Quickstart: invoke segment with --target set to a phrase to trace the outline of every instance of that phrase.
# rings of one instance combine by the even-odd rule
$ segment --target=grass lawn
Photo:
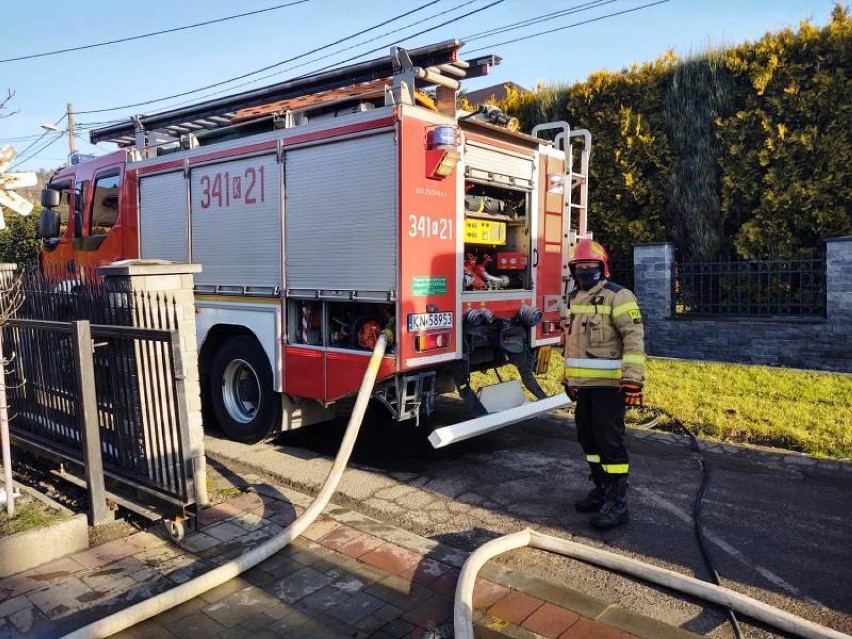
[[[66,514],[58,513],[39,501],[23,499],[15,503],[15,515],[11,519],[7,516],[4,505],[0,514],[0,536],[8,536],[31,529],[49,525],[68,518]]]
[[[767,367],[652,358],[648,367],[647,402],[662,412],[662,426],[676,427],[679,421],[703,436],[729,442],[740,442],[771,446],[822,456],[839,458],[852,457],[852,375]]]
[[[827,457],[852,458],[852,375],[759,366],[654,358],[650,358],[647,371],[646,404],[661,412],[660,429],[679,431],[678,424],[684,424],[698,436],[727,442],[746,443],[775,447]],[[549,395],[560,390],[561,359],[554,350],[548,377],[539,380]],[[493,374],[477,374],[474,384],[497,382]],[[628,415],[637,422],[648,418],[643,415]],[[517,376],[501,369],[504,378]]]

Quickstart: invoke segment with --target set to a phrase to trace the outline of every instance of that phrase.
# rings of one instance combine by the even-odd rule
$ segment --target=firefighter
[[[575,415],[578,437],[591,471],[590,478],[594,485],[588,496],[575,504],[578,512],[595,513],[590,522],[597,529],[610,529],[627,522],[629,518],[627,499],[629,462],[625,439],[625,406],[641,406],[643,402],[644,364],[644,332],[640,310],[635,297],[631,291],[609,281],[610,274],[607,252],[601,244],[584,238],[575,247],[569,265],[575,285],[569,297],[563,384],[569,397],[576,402]]]

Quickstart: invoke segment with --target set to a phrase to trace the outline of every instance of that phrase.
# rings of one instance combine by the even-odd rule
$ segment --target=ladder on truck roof
[[[488,74],[492,66],[500,63],[501,59],[492,54],[465,61],[459,59],[458,53],[463,44],[459,39],[444,42],[409,50],[396,45],[388,56],[327,71],[297,77],[277,84],[150,115],[135,115],[125,122],[94,129],[89,133],[92,144],[107,141],[123,147],[135,146],[144,156],[149,147],[178,142],[190,135],[237,126],[264,118],[274,119],[281,111],[271,114],[265,109],[259,108],[256,118],[245,118],[252,109],[321,93],[332,93],[343,88],[361,84],[372,85],[378,80],[393,80],[395,98],[400,101],[414,103],[415,82],[419,87],[437,86],[437,99],[455,112],[455,93],[460,79],[480,77]],[[351,93],[344,97],[353,98]]]

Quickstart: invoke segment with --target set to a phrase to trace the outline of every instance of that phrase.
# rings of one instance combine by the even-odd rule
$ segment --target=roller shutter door
[[[139,183],[140,201],[140,254],[142,258],[171,260],[177,262],[186,263],[190,261],[189,244],[189,226],[186,201],[186,181],[182,170],[141,178]]]
[[[286,258],[286,286],[290,289],[313,290],[385,291],[396,290],[398,213],[397,208],[397,147],[392,133],[388,132],[355,139],[327,143],[288,151],[285,162]]]
[[[279,165],[275,154],[266,155],[192,167],[191,172],[192,251],[194,261],[203,265],[203,271],[196,275],[196,284],[208,286],[245,287],[261,290],[272,289],[281,285],[281,183]]]
[[[465,145],[465,168],[467,177],[485,182],[494,183],[500,185],[528,189],[532,187],[533,179],[533,163],[532,158],[519,155],[467,141]]]

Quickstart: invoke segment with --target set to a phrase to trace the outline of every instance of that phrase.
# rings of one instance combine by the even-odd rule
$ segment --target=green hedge
[[[500,106],[520,119],[525,131],[540,122],[567,119],[573,127],[590,129],[594,137],[590,187],[590,228],[616,253],[628,254],[633,244],[672,239],[685,256],[704,260],[733,250],[747,259],[771,255],[796,255],[819,246],[823,239],[852,233],[852,101],[852,18],[847,7],[837,4],[828,25],[821,28],[805,22],[796,29],[767,34],[760,40],[682,60],[669,52],[653,62],[636,65],[617,73],[601,71],[572,86],[541,86],[532,94],[511,93]]]
[[[0,262],[17,264],[21,268],[31,268],[37,264],[41,243],[37,236],[39,211],[33,211],[29,216],[24,217],[7,210],[4,214],[7,228],[0,232]]]

